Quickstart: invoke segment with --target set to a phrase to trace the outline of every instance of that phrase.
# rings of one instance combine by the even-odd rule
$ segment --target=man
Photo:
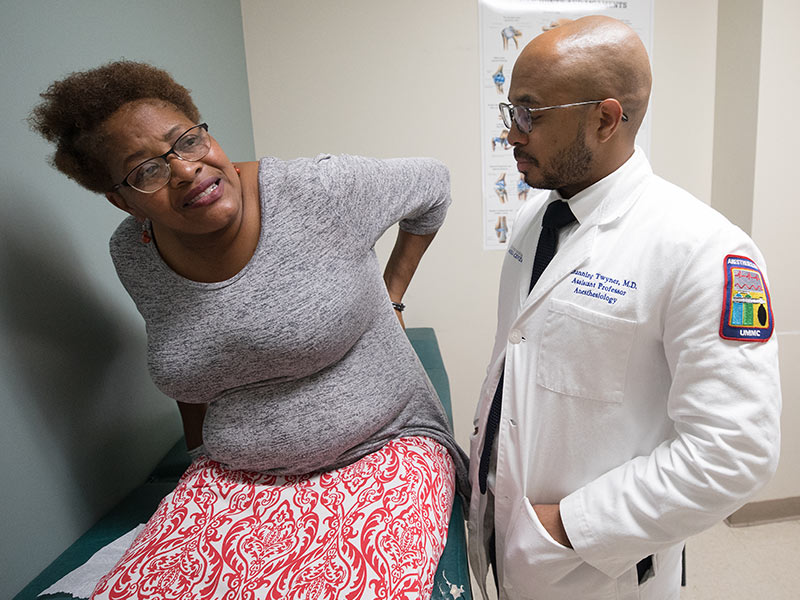
[[[739,508],[773,475],[778,456],[780,398],[777,349],[763,258],[753,243],[738,227],[686,192],[653,175],[645,155],[633,144],[649,100],[651,77],[647,53],[634,31],[617,20],[596,16],[579,19],[543,33],[526,46],[513,69],[508,105],[501,106],[518,167],[531,187],[548,190],[530,198],[516,218],[501,278],[497,337],[478,409],[472,443],[470,531],[471,563],[484,593],[488,568],[493,561],[501,598],[555,600],[616,599],[678,599],[684,539],[709,527]]]

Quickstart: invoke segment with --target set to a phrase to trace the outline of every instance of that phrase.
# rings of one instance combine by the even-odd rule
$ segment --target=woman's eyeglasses
[[[153,193],[164,187],[169,182],[171,175],[171,168],[167,158],[173,153],[179,160],[194,161],[200,160],[208,154],[211,145],[209,136],[207,132],[208,128],[207,123],[201,123],[190,128],[181,135],[167,152],[159,156],[148,159],[134,167],[126,176],[121,183],[114,185],[111,191],[115,191],[120,187],[126,186],[147,194]]]

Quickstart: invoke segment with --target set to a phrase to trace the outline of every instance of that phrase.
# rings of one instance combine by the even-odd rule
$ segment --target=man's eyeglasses
[[[172,153],[181,160],[192,161],[198,161],[207,155],[211,147],[210,138],[207,132],[208,127],[205,122],[190,128],[181,135],[167,152],[159,156],[148,159],[134,167],[126,176],[122,182],[113,186],[112,191],[124,186],[130,187],[140,192],[149,194],[157,191],[164,187],[169,181],[171,176],[171,168],[167,159]]]
[[[533,122],[532,113],[549,110],[585,105],[598,104],[605,100],[596,100],[592,101],[585,101],[551,106],[532,108],[506,103],[499,103],[500,112],[504,125],[510,130],[515,122],[518,128],[522,133],[527,134],[531,132],[533,128]],[[624,112],[622,115],[622,121],[629,121],[627,116]]]

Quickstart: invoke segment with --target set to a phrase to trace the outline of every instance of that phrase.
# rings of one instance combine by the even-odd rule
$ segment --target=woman
[[[163,71],[146,64],[122,61],[71,75],[51,85],[31,115],[32,126],[57,146],[53,161],[59,170],[129,214],[111,238],[111,252],[119,277],[146,322],[149,370],[158,387],[178,402],[193,463],[114,570],[97,585],[94,598],[171,597],[340,598],[427,598],[445,538],[455,480],[467,494],[465,458],[453,440],[440,404],[401,327],[402,298],[419,261],[443,219],[450,196],[446,168],[430,159],[381,160],[323,155],[288,162],[272,158],[234,166],[207,130],[188,92]],[[380,234],[397,221],[401,232],[382,278],[373,247]]]

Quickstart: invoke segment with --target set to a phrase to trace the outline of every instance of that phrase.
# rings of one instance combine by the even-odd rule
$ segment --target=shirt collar
[[[617,169],[605,177],[566,200],[579,225],[591,220],[602,222],[607,222],[616,218],[618,211],[613,210],[614,199],[627,198],[633,190],[640,182],[643,175],[652,174],[649,163],[641,148],[636,146],[631,157]],[[549,200],[564,200],[557,190],[552,190]]]

